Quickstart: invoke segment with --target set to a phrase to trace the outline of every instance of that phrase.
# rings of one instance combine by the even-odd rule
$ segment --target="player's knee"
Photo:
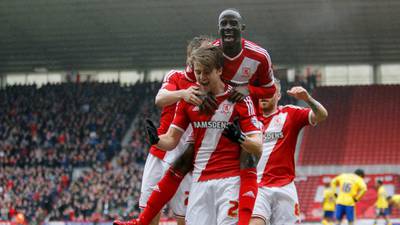
[[[179,172],[184,175],[185,175],[193,169],[193,162],[194,152],[194,148],[193,144],[190,144],[183,154],[174,162],[173,166],[174,170],[178,171]]]

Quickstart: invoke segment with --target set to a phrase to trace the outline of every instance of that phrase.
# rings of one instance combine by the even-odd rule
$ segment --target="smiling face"
[[[224,48],[229,47],[240,46],[241,42],[241,37],[244,26],[242,23],[242,19],[240,14],[237,11],[229,9],[225,10],[220,14],[218,22],[219,32],[221,38],[222,44]]]

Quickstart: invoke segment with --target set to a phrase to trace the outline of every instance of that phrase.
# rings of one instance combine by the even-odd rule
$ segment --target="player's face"
[[[234,46],[238,44],[240,44],[241,38],[242,27],[241,20],[235,13],[231,13],[227,12],[229,13],[223,14],[219,20],[219,33],[221,37],[222,43],[225,47]]]
[[[222,73],[222,68],[220,69],[214,69],[210,71],[209,68],[208,68],[197,62],[195,62],[194,65],[194,71],[196,78],[197,82],[201,85],[207,87],[211,85],[209,84],[214,84],[219,82],[220,80],[220,76]]]
[[[259,106],[264,112],[268,112],[272,110],[276,107],[277,107],[278,103],[279,100],[281,96],[280,95],[280,88],[277,87],[277,89],[273,97],[269,98],[265,98],[259,99]]]

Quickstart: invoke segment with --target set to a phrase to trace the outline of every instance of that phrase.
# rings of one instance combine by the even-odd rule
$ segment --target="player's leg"
[[[270,188],[275,191],[272,193],[273,198],[272,215],[270,220],[271,224],[294,224],[300,220],[300,208],[298,200],[296,188],[293,181],[292,182],[282,187]]]
[[[178,225],[185,225],[185,217],[187,209],[189,195],[192,181],[192,177],[191,173],[188,173],[185,177],[183,181],[181,183],[178,190],[175,195],[170,202],[170,204]]]
[[[268,188],[264,187],[259,187],[258,192],[251,220],[250,221],[250,225],[268,225],[271,218],[272,213],[273,199],[271,195],[271,192]]]
[[[173,166],[169,168],[165,175],[160,181],[157,185],[157,190],[152,192],[147,202],[147,206],[139,216],[140,221],[145,225],[146,225],[158,214],[165,204],[169,202],[176,192],[178,190],[179,186],[187,173],[192,170],[193,166],[194,149],[193,144],[190,144],[186,150],[175,162]]]
[[[186,214],[185,221],[187,225],[217,225],[216,212],[216,197],[214,189],[215,181],[196,182],[193,182],[190,190],[189,197],[190,201],[189,201]]]
[[[348,222],[349,225],[350,225],[354,224],[355,214],[355,207],[353,206],[345,206],[345,211]]]
[[[151,154],[149,154],[146,160],[142,178],[141,194],[139,200],[139,205],[141,209],[143,209],[147,206],[147,202],[154,188],[160,180],[164,174],[165,173],[166,163]],[[158,224],[160,215],[159,215],[153,218],[155,219],[149,224],[153,225],[157,225]]]
[[[344,215],[345,211],[345,206],[343,205],[337,204],[336,207],[335,213],[337,224],[340,225]]]
[[[238,225],[248,225],[251,218],[255,203],[258,190],[257,175],[257,171],[256,169],[259,158],[254,155],[247,152],[241,149],[240,164],[241,168],[240,181],[239,204],[239,218]]]
[[[216,206],[217,206],[216,210],[217,214],[217,225],[238,225],[239,202],[240,176],[236,177],[232,177],[213,181],[216,183],[215,188]]]

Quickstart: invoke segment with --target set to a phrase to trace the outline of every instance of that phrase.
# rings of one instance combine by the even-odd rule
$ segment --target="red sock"
[[[249,225],[258,191],[257,177],[256,168],[247,168],[241,170],[240,177],[241,181],[240,182],[239,208],[239,218],[238,225]]]
[[[171,167],[165,174],[163,178],[159,181],[157,186],[150,196],[147,202],[147,205],[139,216],[140,221],[144,225],[148,225],[153,219],[161,210],[165,204],[169,202],[176,192],[180,184],[184,177],[182,174],[176,171]]]

